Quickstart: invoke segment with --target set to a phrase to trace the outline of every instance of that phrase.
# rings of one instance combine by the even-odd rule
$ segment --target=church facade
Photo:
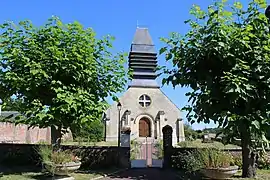
[[[184,130],[184,125],[181,116],[180,110],[162,91],[156,81],[157,76],[156,72],[157,62],[157,54],[153,43],[147,28],[137,28],[131,47],[129,55],[129,66],[133,71],[132,80],[127,90],[119,100],[122,106],[119,117],[119,111],[117,107],[117,103],[112,104],[110,108],[106,112],[106,141],[117,141],[118,137],[118,130],[119,118],[120,120],[120,129],[124,127],[130,127],[131,131],[131,139],[149,138],[156,139],[162,139],[163,135],[162,132],[162,128],[167,125],[171,126],[173,129],[173,144],[177,144],[177,142],[185,141]]]

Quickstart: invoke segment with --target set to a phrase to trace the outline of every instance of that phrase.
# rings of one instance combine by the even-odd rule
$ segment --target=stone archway
[[[151,137],[151,124],[150,120],[146,117],[142,117],[139,121],[139,137]]]

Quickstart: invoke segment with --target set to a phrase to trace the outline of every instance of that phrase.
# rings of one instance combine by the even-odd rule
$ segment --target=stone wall
[[[121,148],[115,147],[99,147],[77,146],[62,146],[62,149],[67,150],[71,150],[74,154],[78,156],[82,159],[82,163],[81,168],[85,169],[89,169],[102,168],[120,166],[124,167],[128,167],[130,163],[129,164],[130,154],[130,148],[120,147]],[[30,144],[12,144],[2,143],[0,146],[0,164],[4,166],[27,166],[25,165],[41,166],[40,157],[38,153],[38,145]],[[119,154],[120,160],[119,162],[117,154]]]

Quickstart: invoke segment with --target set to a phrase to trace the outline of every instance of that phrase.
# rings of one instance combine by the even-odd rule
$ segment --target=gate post
[[[173,148],[172,143],[172,134],[173,130],[171,126],[167,125],[162,128],[163,136],[163,151],[164,151],[163,153],[164,155],[163,168],[171,168],[171,164],[172,148]]]
[[[121,131],[120,146],[123,147],[130,147],[130,137],[131,131],[129,127],[123,127]]]
[[[130,166],[130,137],[131,131],[129,127],[123,127],[121,132],[120,143],[120,147],[122,148],[117,151],[119,152],[120,150],[124,152],[124,153],[118,156],[119,165],[120,167],[129,168]]]

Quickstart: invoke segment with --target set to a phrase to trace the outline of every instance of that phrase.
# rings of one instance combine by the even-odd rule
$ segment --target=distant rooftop
[[[1,116],[6,117],[10,116],[11,115],[15,115],[13,116],[18,115],[21,114],[17,111],[2,111],[1,114]]]
[[[10,120],[14,120],[15,117],[19,115],[20,115],[20,113],[16,111],[2,111],[0,117],[6,118],[12,115],[13,115]]]

